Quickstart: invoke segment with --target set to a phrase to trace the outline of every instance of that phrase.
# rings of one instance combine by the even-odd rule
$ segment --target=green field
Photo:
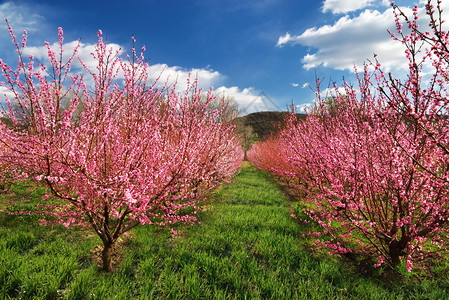
[[[115,272],[103,273],[97,265],[95,258],[95,247],[100,244],[100,239],[90,233],[75,229],[67,229],[60,225],[46,226],[40,225],[38,216],[18,216],[5,214],[5,209],[11,210],[30,209],[44,190],[18,185],[10,192],[1,196],[0,208],[0,299],[148,299],[157,298],[182,299],[449,299],[449,275],[446,269],[436,270],[440,276],[436,279],[426,278],[418,274],[407,275],[403,272],[387,271],[372,268],[370,264],[364,267],[337,256],[332,257],[312,251],[307,245],[311,242],[301,236],[311,229],[290,217],[293,205],[266,173],[257,170],[252,166],[246,165],[230,184],[226,184],[210,194],[200,215],[200,224],[182,228],[177,236],[172,236],[168,230],[146,226],[139,227],[131,233],[136,239],[126,239],[120,244]]]

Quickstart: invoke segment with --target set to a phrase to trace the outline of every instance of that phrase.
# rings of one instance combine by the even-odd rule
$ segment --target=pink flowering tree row
[[[18,54],[18,63],[15,69],[0,59],[0,66],[4,80],[2,84],[13,96],[8,98],[3,114],[11,124],[0,124],[0,140],[2,161],[11,164],[24,175],[46,186],[49,192],[40,205],[41,214],[52,216],[65,226],[76,225],[92,229],[102,240],[104,247],[102,254],[104,271],[111,271],[111,255],[118,238],[139,224],[153,224],[161,226],[171,226],[176,223],[190,223],[194,221],[200,195],[233,175],[243,159],[243,152],[226,111],[226,103],[216,104],[217,100],[211,91],[205,93],[198,89],[196,81],[188,82],[186,92],[180,94],[172,87],[156,88],[156,83],[149,84],[149,67],[142,54],[134,50],[124,58],[104,41],[100,31],[92,57],[96,65],[86,64],[77,55],[78,48],[65,60],[62,28],[59,29],[59,49],[53,49],[47,42],[49,65],[40,64],[32,55],[25,57],[27,35],[24,31],[22,42],[18,40],[9,26],[10,33]],[[51,194],[61,200],[61,205],[49,205],[44,202]],[[74,73],[72,67],[77,59],[83,67],[84,72]]]
[[[295,168],[274,171],[288,177],[292,169],[297,171],[295,185],[307,195],[301,200],[306,203],[304,213],[321,227],[321,231],[312,233],[316,246],[329,248],[331,253],[362,253],[376,258],[376,266],[387,264],[393,267],[405,262],[408,272],[413,268],[413,263],[440,256],[447,248],[449,229],[449,123],[448,112],[449,96],[447,92],[449,81],[449,33],[442,28],[440,0],[434,8],[429,0],[425,9],[429,18],[429,31],[421,32],[418,26],[418,7],[413,8],[412,16],[407,16],[395,5],[397,33],[391,36],[404,45],[409,65],[408,76],[404,79],[398,79],[384,72],[381,65],[376,59],[366,65],[363,71],[357,73],[358,91],[346,83],[344,93],[338,93],[341,89],[335,89],[336,95],[331,102],[320,97],[316,108],[304,122],[297,122],[293,117],[287,120],[287,128],[281,132],[278,143],[282,160]],[[429,76],[429,68],[434,72]]]
[[[273,135],[268,138],[251,145],[251,148],[247,152],[247,158],[259,169],[273,174],[284,181],[285,184],[290,185],[291,182],[298,182],[301,167],[298,168],[289,161],[285,159],[287,156],[280,144],[278,135]]]

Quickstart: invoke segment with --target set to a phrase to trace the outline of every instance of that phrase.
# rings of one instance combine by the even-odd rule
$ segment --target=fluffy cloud
[[[207,89],[211,86],[220,82],[223,77],[219,72],[207,69],[201,69],[197,68],[187,69],[177,66],[169,66],[165,64],[157,64],[149,66],[149,84],[156,83],[156,87],[162,87],[166,85],[171,86],[176,83],[176,90],[181,92],[186,90],[187,86],[187,81],[190,75],[191,82],[197,78],[200,87]],[[77,45],[79,45],[77,55],[85,64],[90,70],[95,71],[97,61],[92,57],[91,53],[95,52],[95,45],[80,43],[78,41],[74,41],[63,44],[63,61],[67,61]],[[40,61],[47,64],[49,63],[48,54],[48,49],[44,46],[38,47],[26,47],[24,53],[27,55],[31,54]],[[108,43],[108,47],[114,52],[122,53],[123,47],[118,44]],[[72,66],[76,71],[81,71],[81,66],[77,59]],[[59,44],[55,43],[50,46],[53,51],[59,52]],[[118,79],[123,79],[123,74],[118,74]]]
[[[71,41],[63,44],[63,61],[67,61],[73,53],[74,49],[78,46],[77,55],[91,70],[96,67],[95,59],[92,57],[91,53],[95,52],[95,44],[86,44],[76,41]],[[28,55],[32,55],[44,64],[49,63],[48,50],[46,46],[40,46],[36,47],[28,47],[24,49],[24,54]],[[114,52],[118,51],[120,53],[122,48],[120,45],[112,43],[108,43],[108,48]],[[52,44],[51,43],[50,48],[57,53],[59,53],[59,44],[56,42]],[[73,67],[80,68],[81,66],[77,59],[73,63]]]
[[[182,93],[187,89],[187,84],[189,77],[191,82],[197,79],[199,88],[203,88],[206,92],[211,86],[221,86],[215,90],[215,93],[219,96],[231,97],[236,101],[243,113],[249,113],[257,111],[277,109],[263,96],[252,88],[245,88],[242,90],[237,87],[226,87],[221,85],[224,80],[224,76],[217,71],[203,68],[196,68],[188,69],[177,66],[169,66],[165,64],[155,64],[149,66],[149,84],[155,83],[156,87],[170,87],[176,84],[176,91]],[[95,45],[80,43],[77,40],[63,44],[64,54],[63,59],[67,60],[77,45],[79,44],[77,56],[81,58],[86,65],[95,72],[96,62],[91,54],[95,49]],[[40,61],[47,64],[49,63],[48,56],[48,49],[44,46],[39,47],[28,47],[24,50],[26,55],[32,54]],[[123,52],[121,45],[110,43],[109,46],[113,51]],[[73,68],[73,72],[78,72],[82,71],[81,66],[77,61],[74,61]],[[55,43],[50,46],[54,51],[59,51],[59,45]],[[85,76],[88,85],[93,85],[89,76]],[[119,79],[123,79],[123,75],[119,73]]]
[[[298,37],[292,37],[288,31],[284,36],[280,36],[276,45],[276,46],[281,47],[285,45],[286,44],[293,43],[297,42]]]
[[[190,77],[190,81],[197,79],[199,87],[205,89],[209,89],[209,87],[219,84],[222,80],[224,76],[217,71],[206,69],[201,69],[197,68],[187,69],[177,66],[169,66],[165,64],[156,64],[149,67],[149,78],[151,82],[155,82],[157,79],[157,86],[162,87],[167,83],[169,87],[170,86],[176,83],[176,89],[179,91],[185,91],[187,87],[187,82]]]
[[[372,4],[376,0],[325,0],[322,7],[322,12],[325,12],[330,11],[334,14],[345,13],[362,9]]]
[[[231,87],[226,87],[222,86],[215,90],[217,96],[231,97],[236,101],[239,106],[242,114],[248,114],[254,112],[276,110],[280,110],[276,106],[275,102],[270,99],[262,93],[258,93],[255,89],[251,88],[245,88],[242,90],[235,86]]]
[[[408,62],[405,58],[403,46],[391,38],[387,31],[396,32],[392,8],[384,8],[389,5],[388,0],[367,0],[359,1],[347,0],[343,1],[325,0],[322,11],[332,10],[335,14],[351,3],[359,3],[353,7],[372,5],[376,5],[379,10],[367,9],[354,16],[345,15],[331,25],[309,28],[299,35],[293,35],[288,32],[278,38],[277,47],[299,44],[308,47],[308,53],[303,56],[301,61],[305,70],[322,66],[338,70],[348,70],[353,71],[354,65],[360,68],[367,59],[372,59],[374,54],[378,54],[378,60],[386,70],[407,70]],[[422,0],[418,11],[420,18],[419,23],[420,29],[424,31],[427,26],[428,21],[423,4],[428,2]],[[443,11],[443,19],[449,19],[449,0],[441,4]],[[410,7],[400,7],[406,15],[412,15]],[[445,30],[449,30],[449,24],[443,24]],[[405,26],[404,30],[408,30]]]
[[[330,97],[334,97],[342,95],[346,95],[347,93],[346,89],[343,87],[338,87],[336,88],[327,88],[323,90],[321,90],[319,96],[320,96],[318,99],[318,94],[319,93],[315,92],[315,96],[316,98],[309,102],[298,105],[295,106],[296,111],[299,112],[305,112],[309,111],[320,101]],[[359,94],[358,90],[354,89],[353,91]]]
[[[0,43],[2,46],[0,50],[3,59],[10,56],[6,50],[14,49],[10,38],[4,18],[7,18],[10,26],[12,27],[19,41],[22,39],[23,30],[25,30],[29,33],[33,33],[33,37],[38,36],[42,30],[45,30],[46,26],[46,22],[44,17],[36,13],[37,10],[33,7],[40,5],[36,3],[31,5],[20,3],[23,1],[8,1],[0,4]]]
[[[296,105],[295,108],[297,113],[304,113],[310,111],[310,110],[315,104],[315,102],[308,102],[310,103],[299,104],[301,105]]]
[[[0,4],[0,15],[2,22],[4,18],[10,19],[9,20],[10,25],[17,30],[26,30],[30,32],[36,31],[40,24],[45,18],[35,13],[31,7],[23,5],[10,1],[4,3]]]
[[[346,95],[346,89],[343,87],[338,87],[336,88],[327,88],[324,90],[320,92],[321,96],[321,98],[335,97],[339,95]]]
[[[303,67],[309,69],[322,66],[340,70],[352,70],[354,65],[361,66],[366,59],[372,58],[374,54],[378,54],[380,60],[385,67],[390,69],[394,67],[401,69],[407,67],[407,63],[404,57],[404,50],[401,44],[392,40],[386,29],[395,29],[393,12],[391,8],[381,13],[376,10],[366,10],[354,17],[346,16],[342,17],[332,25],[325,25],[318,28],[314,27],[306,30],[301,35],[293,36],[288,33],[286,35],[279,37],[277,46],[283,46],[289,44],[298,44],[309,47],[310,51],[302,59]]]
[[[14,93],[9,90],[9,89],[4,86],[0,86],[0,100],[5,100],[5,97],[7,97],[11,99],[14,97]]]
[[[14,97],[14,92],[13,94],[10,90],[3,86],[0,86],[0,116],[3,116],[3,109],[7,109],[6,97],[10,99],[13,99]]]

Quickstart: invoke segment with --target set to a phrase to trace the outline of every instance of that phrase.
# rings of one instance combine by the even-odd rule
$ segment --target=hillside
[[[246,136],[255,133],[257,134],[258,139],[262,140],[268,137],[270,133],[278,129],[283,123],[285,119],[290,113],[289,112],[266,111],[262,112],[258,112],[249,114],[235,119],[234,122],[236,124],[238,133],[242,136]],[[297,114],[298,119],[304,120],[307,116],[304,114]]]

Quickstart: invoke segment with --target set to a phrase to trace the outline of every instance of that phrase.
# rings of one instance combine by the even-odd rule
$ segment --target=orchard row
[[[254,145],[248,154],[249,159],[259,168],[270,172],[283,179],[302,193],[303,210],[295,216],[301,221],[317,223],[320,229],[309,234],[315,237],[315,246],[328,248],[331,253],[348,254],[361,253],[373,258],[376,267],[385,264],[395,267],[403,262],[409,272],[415,263],[424,264],[432,260],[445,258],[449,243],[449,120],[448,116],[449,100],[447,89],[449,82],[449,35],[442,23],[440,1],[434,7],[429,0],[426,7],[428,21],[428,31],[421,31],[418,25],[418,6],[414,8],[411,16],[407,16],[393,4],[396,17],[397,34],[391,33],[392,38],[403,44],[409,64],[406,78],[394,78],[391,73],[386,73],[377,59],[365,65],[364,71],[357,72],[358,90],[348,84],[344,85],[344,92],[336,87],[334,97],[321,97],[317,81],[318,99],[316,106],[309,112],[306,121],[297,121],[294,112],[278,135]]]

